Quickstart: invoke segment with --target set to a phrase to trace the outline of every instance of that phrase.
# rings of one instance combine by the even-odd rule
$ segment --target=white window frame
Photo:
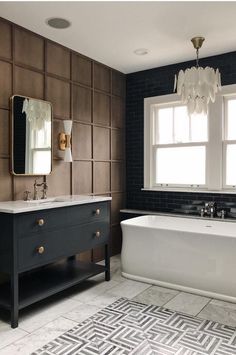
[[[225,152],[227,143],[236,143],[236,141],[226,141],[224,135],[224,113],[224,100],[231,97],[236,97],[236,84],[222,87],[221,92],[217,94],[215,102],[209,104],[208,117],[208,142],[189,143],[189,146],[200,145],[207,145],[206,164],[206,185],[157,185],[154,181],[155,164],[153,150],[155,146],[153,145],[154,123],[154,105],[181,104],[180,97],[176,94],[166,95],[147,98],[144,99],[144,186],[143,190],[170,191],[202,192],[225,193],[236,193],[236,186],[227,186],[225,183],[226,165]],[[188,145],[184,143],[185,144],[170,144],[171,147],[184,146]],[[161,147],[159,143],[157,147]],[[167,147],[166,143],[164,146]]]
[[[226,182],[226,155],[227,145],[233,144],[236,145],[236,140],[232,140],[226,139],[227,125],[227,120],[224,120],[223,125],[223,189],[229,189],[236,188],[236,185],[227,185]],[[230,94],[226,96],[223,98],[224,102],[224,113],[226,117],[227,115],[227,107],[226,102],[231,99],[236,99],[236,91],[234,94]]]

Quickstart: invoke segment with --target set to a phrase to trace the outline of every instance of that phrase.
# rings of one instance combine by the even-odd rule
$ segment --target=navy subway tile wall
[[[126,158],[127,164],[126,168],[127,194],[126,208],[159,211],[169,211],[180,208],[194,200],[205,201],[228,202],[236,202],[236,194],[189,193],[177,192],[140,191],[143,185],[144,170],[143,163],[144,141],[143,135],[144,131],[144,98],[154,96],[164,95],[173,93],[174,79],[174,75],[180,70],[195,65],[195,61],[190,61],[129,74],[126,77],[127,81],[126,94]],[[236,51],[224,54],[200,59],[200,65],[204,67],[209,66],[220,69],[222,80],[222,85],[236,84]]]

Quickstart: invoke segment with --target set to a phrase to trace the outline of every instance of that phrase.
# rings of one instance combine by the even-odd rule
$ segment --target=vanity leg
[[[110,281],[110,255],[109,244],[106,244],[105,247],[105,265],[106,269],[105,274],[105,281]]]
[[[13,328],[17,328],[18,326],[19,307],[19,291],[18,278],[18,274],[12,274],[11,277],[11,327]]]

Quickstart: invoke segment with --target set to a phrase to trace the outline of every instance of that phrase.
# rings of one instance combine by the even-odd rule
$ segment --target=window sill
[[[178,192],[197,193],[204,193],[221,194],[236,194],[236,189],[232,190],[214,190],[202,189],[186,188],[168,187],[170,188],[164,187],[153,187],[149,188],[142,188],[141,191],[146,191],[171,192]]]

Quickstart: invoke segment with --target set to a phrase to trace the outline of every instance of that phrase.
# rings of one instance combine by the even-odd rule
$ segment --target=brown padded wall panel
[[[0,108],[5,108],[9,109],[9,99],[12,94],[12,65],[6,62],[2,61],[0,61]]]
[[[46,59],[47,57],[46,69],[48,73],[54,74],[65,78],[70,79],[70,51],[59,45],[55,44],[51,42],[47,42],[47,52]]]
[[[77,121],[86,122],[91,122],[92,114],[91,109],[92,111],[92,93],[91,89],[89,89],[76,85],[74,85],[72,91],[73,89],[73,119]]]
[[[44,97],[44,75],[40,73],[30,70],[26,69],[16,66],[15,69],[15,92],[20,95],[25,96],[27,96],[39,99],[43,99]]]
[[[72,56],[72,80],[76,82],[87,86],[91,86],[92,82],[92,61],[81,56],[77,55],[73,53]]]
[[[94,151],[93,158],[96,160],[109,160],[110,158],[110,129],[105,128],[101,127],[97,127],[95,126],[93,130],[93,145]]]
[[[70,163],[63,163],[59,160],[54,160],[53,163],[53,169],[51,175],[48,176],[47,179],[50,191],[49,193],[50,195],[51,196],[66,195],[70,195],[71,191],[71,180]]]
[[[12,57],[12,51],[11,40],[12,36],[11,31],[11,26],[9,23],[2,21],[0,23],[0,31],[1,35],[0,46],[0,57],[5,57],[3,58],[11,59]]]
[[[9,125],[10,122],[9,117],[10,115],[8,110],[0,110],[0,157],[4,157],[9,156],[9,148],[10,143],[9,134],[10,134]]]
[[[111,191],[123,191],[124,189],[124,164],[121,162],[112,162],[111,171]]]
[[[107,92],[110,92],[111,90],[111,70],[105,66],[97,63],[94,63],[94,88],[100,90]]]
[[[57,79],[52,77],[47,77],[47,100],[51,102],[53,106],[54,115],[64,119],[70,119],[70,84],[62,80]]]
[[[124,74],[120,74],[122,73],[116,71],[112,71],[112,92],[115,96],[116,95],[123,97],[125,94],[125,81]]]
[[[74,122],[73,129],[73,156],[74,160],[85,159],[91,159],[92,155],[91,136],[91,126]]]
[[[113,97],[112,100],[112,127],[121,128],[123,128],[124,124],[124,103],[121,97]]]
[[[124,207],[125,195],[125,186],[123,182],[123,169],[125,165],[124,132],[125,75],[82,55],[5,20],[0,19],[0,143],[0,200],[22,199],[24,190],[33,191],[33,184],[36,177],[14,177],[10,174],[9,149],[9,99],[12,94],[18,94],[45,99],[51,102],[53,106],[53,170],[51,175],[47,177],[48,187],[48,196],[52,196],[72,193],[77,194],[105,195],[113,197],[112,208],[112,243],[111,254],[117,253],[120,249],[119,208]],[[63,119],[73,119],[72,145],[73,163],[63,163],[63,153],[58,150],[58,133],[63,131]],[[103,256],[103,250],[98,248],[93,253],[93,260],[100,260]],[[84,260],[91,260],[91,251],[80,256]],[[39,177],[37,181],[41,182],[43,178]]]
[[[88,161],[75,161],[73,164],[73,186],[74,184],[73,193],[76,194],[91,194],[92,192],[92,162]]]
[[[94,176],[93,175],[94,183],[94,192],[98,194],[106,193],[106,192],[110,191],[110,163],[106,162],[95,162],[94,165],[94,172],[93,170]]]
[[[97,124],[100,124],[106,126],[110,126],[111,119],[110,116],[110,109],[111,101],[110,96],[107,95],[99,92],[95,92],[94,95],[93,118],[93,122]]]
[[[9,159],[1,159],[0,157],[0,200],[3,201],[8,201],[12,199],[12,183],[10,178],[9,177],[9,163],[10,165]]]
[[[28,31],[22,29],[15,26],[15,49],[14,47],[15,53],[15,61],[19,63],[33,67],[40,70],[44,70],[44,39]]]
[[[122,130],[114,129],[112,129],[111,132],[111,142],[112,140],[111,147],[111,155],[113,160],[122,160],[124,156],[124,135]]]

